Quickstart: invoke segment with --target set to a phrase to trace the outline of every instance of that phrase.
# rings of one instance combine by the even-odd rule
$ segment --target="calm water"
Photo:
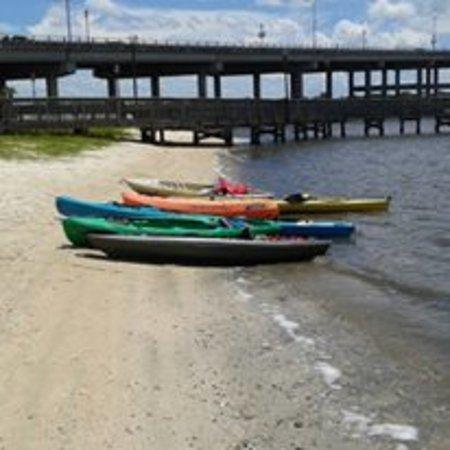
[[[307,288],[320,298],[327,296],[337,298],[343,294],[336,288],[343,275],[353,281],[354,292],[338,306],[351,314],[361,308],[360,321],[364,316],[364,326],[376,328],[391,320],[392,335],[398,334],[394,342],[405,336],[405,329],[410,331],[434,348],[441,359],[448,362],[450,338],[450,136],[428,136],[416,136],[322,141],[255,148],[242,147],[223,157],[222,168],[227,175],[281,195],[293,192],[305,191],[317,194],[363,197],[393,196],[392,207],[388,213],[365,215],[347,215],[344,219],[356,222],[358,230],[352,241],[335,243],[326,262],[317,270],[295,268],[273,269],[249,273],[249,278],[264,278],[265,290],[282,284],[286,296],[293,296]],[[373,321],[369,324],[366,319],[367,308],[373,308]],[[384,293],[380,295],[367,296],[368,291]]]

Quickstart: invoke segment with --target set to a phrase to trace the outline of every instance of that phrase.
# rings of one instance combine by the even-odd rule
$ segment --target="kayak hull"
[[[318,213],[322,214],[331,213],[343,213],[376,212],[385,211],[389,208],[390,202],[390,198],[370,199],[356,199],[334,198],[320,198],[318,199],[314,199],[296,202],[282,201],[277,202],[281,215],[305,213]]]
[[[88,238],[92,246],[113,258],[158,263],[176,263],[202,265],[213,265],[226,266],[268,264],[284,262],[297,262],[308,261],[325,254],[329,246],[329,242],[311,241],[263,241],[227,239],[185,238],[155,237],[132,236],[100,235],[90,234]]]

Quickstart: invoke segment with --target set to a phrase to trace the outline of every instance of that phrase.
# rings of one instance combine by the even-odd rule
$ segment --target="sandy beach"
[[[380,418],[366,417],[350,409],[343,393],[353,372],[350,362],[342,374],[309,336],[303,336],[300,324],[291,322],[280,312],[260,303],[257,309],[246,292],[240,269],[178,267],[110,262],[90,251],[74,250],[67,245],[55,215],[54,197],[63,193],[90,199],[118,199],[123,187],[117,182],[125,175],[212,181],[220,149],[158,148],[137,143],[125,143],[65,160],[18,162],[0,162],[1,195],[0,300],[0,449],[324,449],[417,449],[418,430],[408,422],[391,429]],[[334,318],[332,326],[345,333],[349,346],[360,338],[358,356],[375,357],[375,343],[353,334],[351,329]],[[428,437],[429,448],[440,448],[442,441]],[[304,316],[319,320],[317,311],[311,306]],[[354,398],[360,394],[349,389]]]

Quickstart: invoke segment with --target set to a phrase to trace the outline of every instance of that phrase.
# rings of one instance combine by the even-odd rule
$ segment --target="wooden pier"
[[[43,99],[18,99],[0,100],[0,130],[17,132],[31,130],[53,129],[62,130],[84,130],[97,126],[120,127],[134,127],[140,129],[143,141],[164,144],[166,130],[187,130],[192,132],[194,145],[209,137],[221,138],[227,145],[232,145],[234,129],[247,128],[250,132],[251,142],[256,145],[261,142],[261,136],[270,134],[275,142],[285,142],[287,138],[286,128],[292,128],[294,140],[316,138],[331,138],[338,125],[338,135],[344,138],[347,134],[347,123],[360,122],[367,137],[375,131],[379,136],[384,134],[385,121],[389,119],[398,120],[400,134],[405,133],[405,123],[413,121],[416,125],[416,132],[421,133],[421,121],[429,117],[435,121],[435,130],[438,134],[450,125],[450,97],[417,98],[408,96],[403,98],[364,98],[305,100],[257,100],[193,99]]]

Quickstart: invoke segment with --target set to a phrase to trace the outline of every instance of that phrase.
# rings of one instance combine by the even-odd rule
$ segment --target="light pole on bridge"
[[[71,9],[70,0],[65,0],[65,7],[67,26],[67,38],[69,42],[72,41],[72,32],[71,13]]]
[[[84,10],[85,28],[85,33],[86,41],[90,42],[90,22],[89,11],[87,8]]]
[[[318,0],[312,0],[312,44],[313,48],[316,48],[318,44]]]

